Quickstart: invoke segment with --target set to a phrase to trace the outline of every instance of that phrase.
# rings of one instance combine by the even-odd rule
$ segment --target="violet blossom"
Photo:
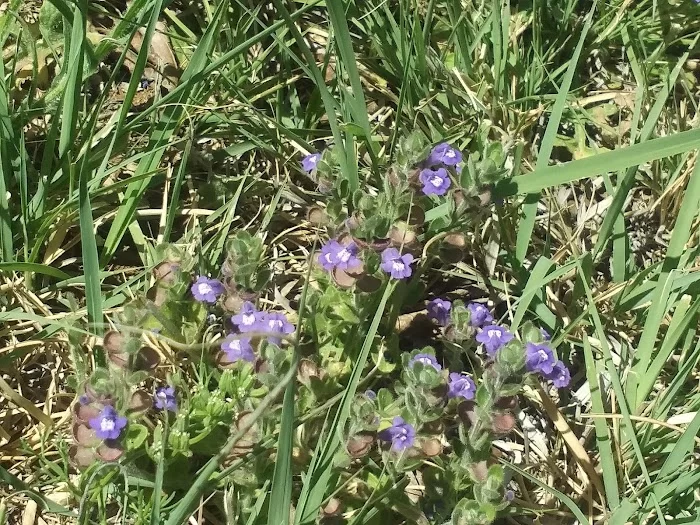
[[[458,150],[454,148],[447,143],[443,142],[435,146],[430,153],[428,160],[428,164],[432,166],[443,164],[447,166],[454,166],[458,164],[462,161],[462,153]]]
[[[321,248],[319,259],[320,264],[325,270],[330,271],[336,268],[340,268],[342,270],[346,270],[354,268],[360,265],[362,261],[357,257],[358,247],[352,242],[347,245],[343,245],[335,240],[331,240]]]
[[[240,334],[257,330],[259,322],[264,314],[256,309],[253,303],[249,301],[245,301],[242,306],[238,314],[231,317],[232,323],[236,325]]]
[[[275,337],[275,334],[289,334],[293,333],[295,329],[293,325],[289,323],[285,315],[280,312],[267,312],[260,320],[259,329],[264,332],[269,332],[268,341],[273,344],[279,345],[281,341],[280,337]]]
[[[450,301],[437,298],[428,303],[427,310],[429,318],[437,321],[441,326],[447,326],[450,322],[450,313],[452,305]]]
[[[201,302],[205,302],[211,304],[215,303],[219,295],[221,295],[225,290],[224,285],[219,280],[207,278],[206,276],[199,276],[192,285],[191,290],[195,299]]]
[[[448,392],[447,394],[449,398],[461,397],[467,400],[471,400],[475,397],[476,387],[475,383],[468,375],[461,373],[449,373]]]
[[[514,338],[513,334],[504,328],[497,325],[487,325],[482,328],[475,338],[478,342],[483,344],[489,356],[493,357],[498,350]]]
[[[251,339],[246,337],[241,338],[235,337],[229,337],[222,342],[221,347],[222,350],[226,355],[230,362],[235,362],[241,360],[247,361],[251,363],[255,361],[255,357],[251,343]]]
[[[408,365],[411,369],[416,363],[420,363],[424,366],[429,366],[433,367],[436,371],[440,372],[442,370],[442,366],[438,363],[436,359],[433,355],[426,353],[419,353],[414,356],[409,360]]]
[[[546,380],[552,381],[553,385],[557,388],[563,388],[567,387],[570,383],[571,379],[570,371],[563,362],[557,361],[553,366],[552,371],[544,376]]]
[[[552,373],[555,365],[556,359],[552,350],[548,345],[544,344],[526,343],[526,355],[525,364],[528,371],[533,372],[538,372],[546,376]]]
[[[451,180],[445,168],[440,168],[436,170],[425,168],[420,172],[419,179],[423,186],[422,190],[425,195],[436,195],[441,196],[445,194],[451,185]]]
[[[177,400],[175,394],[175,390],[174,386],[169,385],[167,386],[157,388],[154,398],[154,406],[159,410],[168,410],[173,412],[177,412]]]
[[[392,450],[399,452],[411,447],[415,441],[415,430],[413,426],[405,421],[402,417],[398,416],[392,420],[392,426],[378,433],[379,439],[392,442]]]
[[[493,321],[493,317],[490,312],[488,308],[482,304],[474,302],[470,302],[467,306],[470,313],[470,317],[469,324],[474,327],[483,327],[486,323],[490,323]]]
[[[381,255],[382,258],[381,269],[390,275],[393,279],[402,279],[410,277],[412,273],[412,269],[410,265],[414,260],[413,256],[408,253],[402,255],[396,248],[390,247],[384,250]]]
[[[310,173],[316,169],[318,163],[321,159],[321,153],[313,153],[308,155],[303,158],[301,163],[304,170],[308,173]]]
[[[116,439],[120,436],[122,429],[126,426],[128,422],[127,418],[119,415],[115,408],[110,405],[106,405],[100,413],[96,417],[89,420],[89,425],[95,432],[97,437],[104,440],[111,439]]]

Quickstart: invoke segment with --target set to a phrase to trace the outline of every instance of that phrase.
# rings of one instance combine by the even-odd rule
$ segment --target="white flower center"
[[[342,250],[338,252],[337,256],[339,261],[343,262],[343,263],[347,262],[352,255],[350,251],[345,248],[342,249]]]
[[[450,149],[449,149],[445,152],[445,156],[449,158],[453,158],[455,157],[455,153],[454,150]]]
[[[240,340],[236,339],[234,340],[233,340],[229,343],[229,347],[231,350],[235,350],[239,351],[241,347],[241,345]]]
[[[253,314],[243,314],[242,317],[242,324],[245,325],[251,325],[255,323],[255,315]]]
[[[283,326],[283,324],[281,320],[270,320],[268,323],[269,329],[273,330],[277,328],[281,329]]]
[[[434,177],[430,179],[430,183],[435,187],[437,188],[441,186],[443,184],[443,180],[441,177],[437,176]]]
[[[324,258],[325,262],[330,263],[332,263],[331,256],[333,254],[329,253],[326,253],[324,256]]]
[[[200,294],[205,295],[211,293],[213,290],[211,286],[209,284],[205,283],[200,283],[199,288],[199,290]]]
[[[101,431],[105,432],[114,430],[115,426],[115,421],[109,418],[103,418],[101,421],[100,425]]]
[[[548,356],[545,350],[541,349],[537,352],[537,353],[541,360],[547,360]]]
[[[308,158],[310,163],[315,165],[317,163],[318,159],[316,156],[312,156]]]
[[[490,338],[500,337],[501,335],[501,334],[500,330],[492,329],[490,330],[488,330],[487,333]]]
[[[392,270],[397,272],[401,272],[404,271],[405,267],[404,263],[400,261],[393,261],[392,264]]]
[[[425,365],[432,365],[432,363],[430,359],[426,357],[420,357],[422,358],[418,358],[417,361]]]

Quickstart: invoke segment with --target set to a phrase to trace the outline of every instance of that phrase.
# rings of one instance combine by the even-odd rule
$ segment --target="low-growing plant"
[[[362,514],[375,493],[391,493],[392,500],[414,508],[418,522],[465,524],[491,523],[513,498],[507,466],[494,459],[491,443],[508,435],[516,426],[519,394],[528,382],[548,381],[557,387],[567,387],[571,375],[549,344],[549,334],[528,321],[516,332],[496,320],[485,302],[434,298],[426,303],[422,281],[428,271],[463,259],[471,233],[489,202],[489,188],[505,171],[506,152],[492,147],[488,157],[467,156],[445,143],[428,149],[416,133],[400,144],[395,162],[385,174],[383,192],[348,191],[329,150],[307,156],[301,164],[326,196],[325,205],[309,210],[309,217],[330,236],[312,257],[304,311],[292,312],[261,301],[273,277],[267,248],[260,237],[239,230],[230,239],[220,268],[214,276],[194,273],[194,260],[180,249],[166,244],[158,250],[151,289],[125,307],[116,328],[103,336],[107,366],[97,368],[83,382],[73,410],[73,443],[69,456],[93,483],[86,487],[89,501],[104,498],[103,483],[94,483],[95,474],[115,480],[110,464],[158,481],[150,499],[151,519],[169,516],[170,524],[188,515],[190,502],[231,481],[236,488],[236,515],[254,520],[262,511],[256,503],[277,462],[275,447],[282,407],[276,397],[289,379],[297,381],[292,470],[301,474],[322,442],[327,413],[344,393],[359,355],[360,342],[370,337],[370,367],[362,371],[361,388],[342,429],[343,445],[333,457],[333,470],[325,504],[316,513],[325,521]],[[391,291],[391,309],[373,334],[369,324],[380,300]],[[403,489],[399,480],[409,474],[424,488],[418,497]],[[164,383],[155,372],[162,358],[176,368]],[[177,371],[186,365],[196,376],[194,384]],[[408,329],[396,329],[405,316],[413,317]],[[421,337],[407,340],[406,334],[418,327]],[[304,484],[293,483],[293,494]]]

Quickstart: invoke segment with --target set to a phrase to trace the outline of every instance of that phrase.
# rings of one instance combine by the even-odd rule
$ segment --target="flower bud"
[[[68,454],[71,462],[77,469],[83,469],[93,464],[97,459],[92,448],[83,447],[76,445],[70,447]]]
[[[153,405],[153,399],[149,393],[143,390],[137,390],[132,394],[127,411],[130,414],[137,414],[145,412],[150,409]]]
[[[510,412],[499,412],[492,415],[492,430],[497,434],[506,434],[512,431],[516,424],[516,419],[514,415]]]
[[[424,439],[421,443],[421,449],[424,454],[428,457],[433,457],[437,456],[441,454],[443,450],[443,446],[439,439],[435,438]]]
[[[330,517],[337,516],[341,513],[342,507],[342,502],[337,498],[331,497],[327,504],[326,504],[322,510],[323,517]]]
[[[105,440],[103,444],[98,447],[96,451],[98,457],[106,462],[112,462],[116,461],[123,455],[124,451],[123,447],[115,441],[111,440]]]
[[[375,440],[374,434],[364,433],[359,433],[348,440],[346,447],[349,454],[352,458],[357,459],[366,456],[370,451]]]
[[[447,234],[444,238],[440,251],[440,256],[443,261],[450,263],[460,262],[464,257],[466,251],[467,241],[464,234],[457,232]]]
[[[308,209],[307,214],[307,218],[308,222],[318,226],[322,226],[328,224],[329,220],[328,216],[324,209],[318,206],[313,206]]]

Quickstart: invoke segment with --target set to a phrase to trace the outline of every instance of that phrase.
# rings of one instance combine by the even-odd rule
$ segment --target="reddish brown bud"
[[[370,451],[375,440],[375,436],[373,434],[365,433],[360,433],[349,439],[346,445],[346,449],[351,457],[357,459],[366,456]]]
[[[496,413],[492,416],[492,427],[493,431],[497,434],[506,434],[512,431],[516,424],[516,419],[514,415],[510,412],[502,412]]]
[[[469,469],[472,479],[477,482],[483,482],[487,480],[488,474],[488,466],[486,461],[480,461],[470,466]]]
[[[150,409],[153,405],[153,400],[150,394],[143,390],[137,390],[132,394],[127,411],[131,414],[144,412]]]
[[[435,438],[429,438],[423,440],[421,444],[421,449],[427,457],[433,457],[437,456],[441,454],[443,450],[443,446],[439,439]]]
[[[327,213],[321,208],[317,206],[313,206],[307,210],[307,220],[311,223],[315,225],[322,226],[327,224],[329,219]]]
[[[72,431],[73,437],[76,443],[81,446],[88,447],[93,447],[97,445],[101,441],[97,437],[95,431],[87,425],[83,424],[74,424],[72,427]]]
[[[83,405],[80,403],[75,403],[72,409],[73,421],[79,423],[88,424],[89,420],[97,417],[100,412],[98,408],[90,404],[88,405]]]
[[[462,401],[458,406],[458,414],[462,422],[468,427],[475,424],[476,422],[475,403],[472,401]]]
[[[518,396],[507,396],[506,397],[502,397],[497,400],[494,405],[497,408],[503,410],[516,410],[518,407]]]
[[[330,517],[339,515],[342,509],[342,502],[337,498],[331,497],[327,503],[322,510],[322,515],[325,517]]]
[[[153,371],[160,363],[160,357],[157,351],[149,347],[142,347],[136,355],[134,365],[135,370]]]
[[[96,459],[93,449],[76,445],[70,447],[68,454],[71,462],[75,467],[81,469],[86,468],[94,463]]]
[[[96,449],[97,456],[101,459],[106,462],[111,462],[116,461],[124,454],[124,449],[117,443],[111,440],[107,440],[101,445]]]

